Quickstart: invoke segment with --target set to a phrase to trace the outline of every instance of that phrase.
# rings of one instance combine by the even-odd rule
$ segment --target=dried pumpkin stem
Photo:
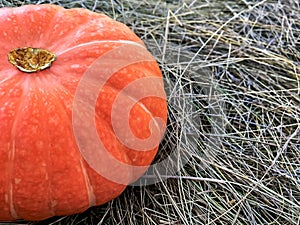
[[[23,48],[18,48],[13,50],[8,53],[8,58],[9,62],[13,64],[15,66],[20,70],[24,72],[30,73],[39,71],[50,67],[52,62],[56,60],[56,58],[55,54],[47,50],[40,48],[25,47]]]

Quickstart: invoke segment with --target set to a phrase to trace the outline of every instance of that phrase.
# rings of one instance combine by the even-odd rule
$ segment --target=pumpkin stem
[[[23,48],[18,48],[13,50],[8,53],[8,58],[9,62],[13,64],[15,66],[20,70],[24,72],[30,73],[39,71],[50,67],[52,62],[56,60],[56,58],[55,54],[47,50],[40,48],[25,47]]]

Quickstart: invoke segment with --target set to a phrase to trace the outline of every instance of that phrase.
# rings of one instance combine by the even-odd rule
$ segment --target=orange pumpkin
[[[18,219],[39,220],[57,215],[67,215],[81,212],[92,206],[102,204],[118,196],[129,183],[133,182],[144,173],[157,153],[158,145],[164,131],[167,114],[167,110],[161,73],[157,63],[145,47],[142,41],[126,26],[106,16],[83,9],[66,9],[53,5],[28,5],[20,7],[0,9],[0,184],[0,220],[14,220]],[[162,123],[154,122],[156,117],[162,119]]]

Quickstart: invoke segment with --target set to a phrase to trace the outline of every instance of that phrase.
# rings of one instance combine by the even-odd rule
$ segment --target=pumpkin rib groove
[[[81,170],[84,176],[86,189],[88,194],[89,207],[94,206],[96,203],[96,197],[94,193],[93,186],[91,184],[90,180],[88,176],[87,171],[83,163],[83,159],[81,156],[80,162],[81,166]]]
[[[13,160],[14,161],[15,143],[16,142],[12,141],[12,145],[11,150],[9,154],[10,155],[9,159],[10,165],[8,171],[9,175],[7,176],[9,177],[8,182],[8,196],[9,208],[11,216],[15,219],[18,219],[19,217],[15,209],[13,198],[13,180],[12,176],[13,172],[12,169],[14,164]],[[12,155],[14,156],[11,156]]]

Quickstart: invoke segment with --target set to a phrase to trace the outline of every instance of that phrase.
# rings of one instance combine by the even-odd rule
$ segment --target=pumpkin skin
[[[125,182],[118,183],[103,176],[89,165],[79,148],[72,128],[74,98],[79,83],[83,75],[98,58],[117,48],[126,44],[140,46],[144,46],[143,42],[126,26],[106,16],[83,9],[65,9],[59,6],[47,4],[43,5],[28,5],[15,8],[0,8],[0,132],[0,221],[11,221],[19,219],[32,220],[41,220],[53,216],[75,214],[83,211],[92,206],[101,205],[119,196],[128,184],[136,180],[152,162],[158,150],[158,146],[144,151],[137,151],[126,146],[116,136],[112,126],[111,115],[113,104],[121,90],[129,84],[141,78],[147,77],[162,78],[162,74],[155,60],[137,62],[120,69],[111,76],[97,97],[94,120],[97,133],[108,153],[121,162],[135,166],[142,166],[142,170],[137,172],[126,170],[114,171],[125,177]],[[142,140],[150,136],[149,123],[153,117],[160,117],[166,124],[167,114],[167,105],[165,99],[154,97],[145,97],[132,106],[128,120],[132,133]],[[46,49],[55,54],[57,58],[47,69],[31,73],[22,72],[8,61],[8,52],[21,47],[30,47]]]

